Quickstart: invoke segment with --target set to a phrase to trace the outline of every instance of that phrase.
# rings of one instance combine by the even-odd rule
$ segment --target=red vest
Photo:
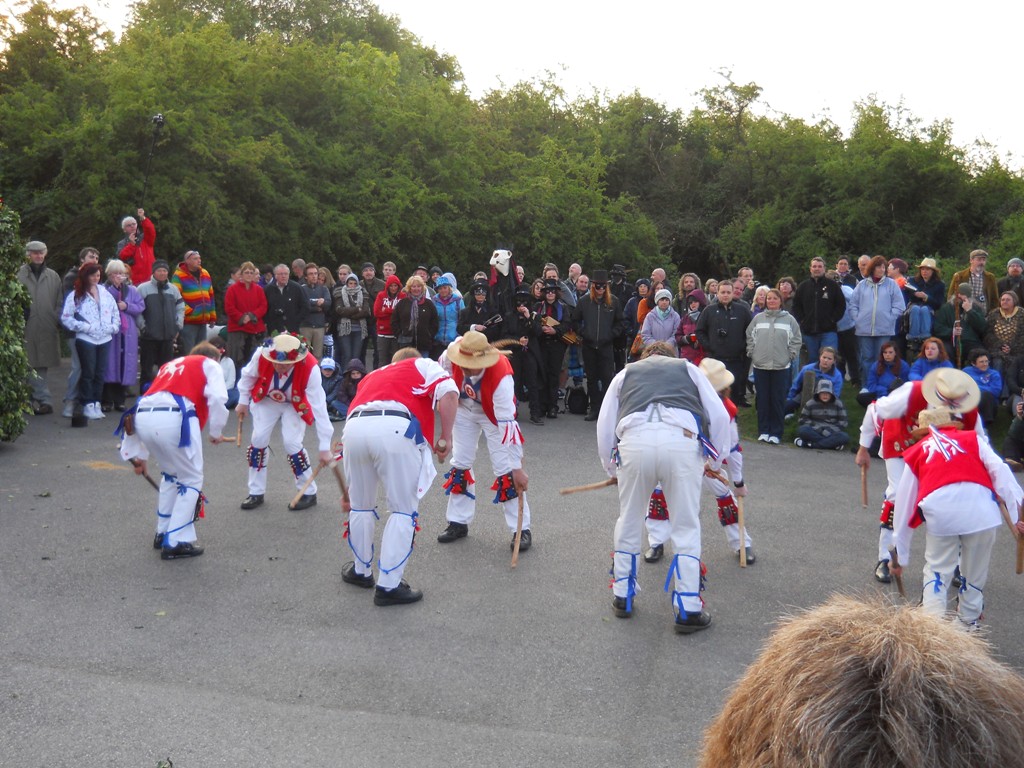
[[[297,362],[292,366],[291,397],[292,404],[296,411],[307,425],[312,425],[314,421],[314,415],[306,394],[306,390],[312,369],[317,366],[316,358],[311,354],[307,354],[303,359]],[[258,360],[257,378],[254,384],[251,396],[252,402],[259,402],[265,398],[272,388],[272,382],[275,371],[272,362],[261,354]]]
[[[349,413],[370,402],[377,401],[394,401],[403,404],[419,422],[421,431],[431,446],[434,446],[434,417],[433,408],[435,387],[441,382],[448,380],[448,376],[439,376],[428,382],[417,365],[419,357],[400,361],[375,370],[363,378],[349,407]]]
[[[918,479],[919,487],[910,527],[917,527],[924,520],[919,511],[919,503],[931,493],[944,486],[962,482],[975,483],[988,489],[995,495],[993,484],[986,468],[980,457],[977,433],[973,430],[967,431],[947,426],[938,429],[943,444],[950,457],[946,459],[939,450],[936,435],[929,435],[904,451],[903,459]]]
[[[497,420],[494,411],[493,395],[496,388],[505,376],[513,375],[511,364],[503,354],[496,364],[484,370],[484,374],[479,383],[480,391],[480,396],[478,400],[488,418],[493,424],[497,425]],[[465,375],[462,368],[453,364],[452,377],[460,392],[460,397],[463,390]]]
[[[161,366],[156,377],[146,392],[146,396],[159,392],[166,392],[188,398],[194,406],[201,428],[204,428],[208,417],[208,406],[205,394],[207,380],[203,362],[209,359],[201,355],[190,355],[175,359]]]
[[[922,381],[914,381],[908,402],[906,411],[902,417],[884,420],[882,425],[881,442],[881,456],[886,459],[902,457],[905,450],[913,444],[911,434],[917,428],[918,416],[922,410],[926,410],[929,406],[922,393]],[[978,410],[974,409],[962,415],[964,429],[975,430]]]

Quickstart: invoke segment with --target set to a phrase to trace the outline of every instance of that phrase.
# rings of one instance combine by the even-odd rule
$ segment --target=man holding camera
[[[746,330],[752,318],[750,307],[743,302],[734,300],[734,288],[731,282],[724,280],[718,286],[718,301],[709,305],[701,313],[697,321],[696,330],[697,339],[706,356],[721,360],[734,378],[730,398],[738,407],[749,407],[745,394],[748,370],[748,359],[746,355]]]
[[[132,285],[139,286],[150,280],[155,256],[156,229],[151,220],[147,218],[143,208],[137,208],[138,219],[128,216],[123,219],[121,225],[126,236],[116,246],[117,257],[129,267]]]
[[[289,278],[290,273],[287,265],[279,264],[274,268],[274,282],[264,288],[268,309],[265,321],[268,333],[272,336],[285,332],[297,333],[305,323],[308,312],[305,296],[300,286]]]

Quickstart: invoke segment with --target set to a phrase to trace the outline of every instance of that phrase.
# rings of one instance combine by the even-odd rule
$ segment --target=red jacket
[[[268,307],[265,291],[256,282],[250,283],[247,290],[245,282],[236,281],[225,292],[224,307],[228,318],[227,331],[232,332],[245,332],[253,334],[262,333],[266,331],[264,320]],[[255,322],[240,325],[241,316],[247,313],[255,315]]]
[[[391,325],[391,316],[399,300],[405,297],[401,281],[397,276],[391,275],[386,278],[384,290],[376,295],[373,306],[373,313],[376,323],[377,336],[393,336]],[[387,287],[393,284],[400,288],[394,297],[389,296]]]
[[[136,286],[142,285],[150,280],[152,276],[152,268],[155,258],[154,251],[156,236],[156,229],[151,220],[147,217],[138,222],[143,235],[142,241],[136,245],[129,242],[121,250],[118,255],[119,259],[129,266],[131,282]]]

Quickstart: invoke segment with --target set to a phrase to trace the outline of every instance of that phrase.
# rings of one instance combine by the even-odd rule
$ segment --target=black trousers
[[[173,339],[159,340],[141,338],[139,342],[140,368],[140,381],[142,385],[147,385],[152,382],[157,368],[174,358],[174,346]]]
[[[749,373],[749,361],[747,357],[735,359],[723,359],[721,361],[725,366],[734,376],[734,381],[731,387],[730,394],[730,399],[737,405],[746,402],[746,395],[747,377]]]
[[[588,395],[592,412],[599,412],[604,394],[615,374],[615,363],[612,345],[608,344],[599,348],[591,347],[584,345],[582,349],[583,361],[587,384]]]
[[[565,344],[558,339],[537,341],[541,367],[541,379],[538,383],[538,387],[541,391],[540,404],[541,409],[546,413],[558,407],[557,391],[566,350]]]

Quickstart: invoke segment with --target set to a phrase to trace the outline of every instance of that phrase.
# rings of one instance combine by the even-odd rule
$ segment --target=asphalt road
[[[374,607],[371,593],[340,582],[341,565],[352,559],[344,540],[336,485],[322,483],[319,506],[301,513],[285,509],[295,490],[276,435],[266,506],[247,513],[237,507],[246,494],[243,450],[206,444],[208,512],[198,531],[207,554],[192,560],[163,562],[151,547],[156,494],[118,458],[112,417],[79,430],[57,415],[31,418],[27,434],[0,448],[0,760],[3,767],[153,766],[169,756],[176,768],[227,766],[621,766],[693,766],[698,760],[702,732],[781,616],[820,603],[834,592],[896,595],[873,580],[878,510],[860,508],[858,473],[850,453],[805,451],[745,441],[748,483],[747,518],[759,560],[743,571],[727,547],[709,496],[704,498],[704,556],[709,572],[706,600],[714,626],[693,636],[675,635],[664,583],[667,562],[642,566],[637,611],[629,621],[612,616],[608,574],[617,501],[614,489],[561,497],[557,488],[602,480],[592,425],[567,414],[541,428],[524,421],[535,545],[510,569],[509,537],[496,507],[483,499],[468,538],[446,546],[434,539],[444,527],[444,498],[439,477],[420,509],[422,530],[406,576],[426,597],[415,606]],[[998,538],[987,592],[986,619],[996,656],[1023,669],[1020,578],[1013,574],[1013,542],[1005,530]],[[918,536],[907,583],[910,594],[920,593],[923,537]],[[872,499],[880,498],[885,470],[877,460],[871,470]],[[491,472],[484,449],[475,474],[483,487]]]

